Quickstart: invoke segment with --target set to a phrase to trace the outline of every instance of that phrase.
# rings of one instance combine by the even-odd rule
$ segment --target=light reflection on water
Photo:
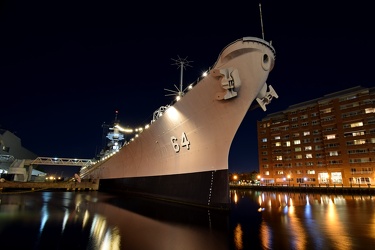
[[[372,196],[356,196],[270,192],[264,192],[249,190],[232,189],[230,193],[231,197],[231,211],[225,212],[205,209],[112,195],[96,192],[45,192],[0,194],[0,235],[1,249],[176,249],[237,249],[362,249],[375,245],[375,202]],[[13,240],[15,235],[19,235],[19,240]]]
[[[131,198],[122,198],[97,192],[34,192],[36,193],[12,194],[0,194],[0,235],[1,249],[229,249],[227,238],[227,217],[228,213],[216,212],[205,209],[189,207],[145,200],[135,200]],[[19,234],[23,240],[5,240],[11,238]]]
[[[262,220],[259,231],[260,249],[361,249],[366,248],[375,244],[375,219],[374,210],[375,204],[374,197],[370,196],[335,195],[317,194],[285,193],[277,192],[277,193],[248,190],[231,190],[232,197],[242,197],[242,199],[232,200],[232,202],[239,205],[244,200],[248,199],[257,203],[259,207],[258,211],[261,215]],[[248,244],[237,249],[242,249],[251,248]]]

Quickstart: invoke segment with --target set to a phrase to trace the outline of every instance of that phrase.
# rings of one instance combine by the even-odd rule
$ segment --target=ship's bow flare
[[[271,44],[261,39],[253,37],[245,37],[230,44],[224,48],[211,72],[212,76],[219,78],[221,90],[215,94],[216,100],[226,100],[234,98],[240,94],[248,99],[250,103],[255,99],[256,99],[260,107],[266,112],[266,106],[271,102],[272,98],[278,98],[278,95],[271,85],[267,85],[266,81],[270,72],[273,68],[275,63],[275,51]]]

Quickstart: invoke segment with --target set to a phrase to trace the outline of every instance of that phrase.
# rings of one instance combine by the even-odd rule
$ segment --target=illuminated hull
[[[229,197],[228,172],[228,158],[231,144],[236,132],[249,109],[252,102],[256,99],[261,106],[267,104],[273,96],[267,90],[266,80],[274,65],[275,55],[274,50],[269,43],[261,39],[249,37],[238,40],[225,47],[207,76],[202,79],[177,102],[166,109],[161,116],[127,145],[121,148],[119,152],[106,160],[100,162],[88,169],[81,170],[81,177],[86,178],[100,178],[100,190],[115,192],[130,192],[188,204],[218,208],[227,208],[230,202]]]

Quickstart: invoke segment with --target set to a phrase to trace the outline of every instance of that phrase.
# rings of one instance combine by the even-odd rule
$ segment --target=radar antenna
[[[186,67],[190,67],[192,66],[188,64],[194,61],[188,61],[187,58],[188,57],[182,58],[179,56],[178,55],[178,59],[172,59],[175,63],[171,65],[175,65],[179,66],[176,68],[180,68],[180,84],[179,88],[175,85],[174,85],[176,89],[177,90],[163,89],[172,93],[168,94],[165,95],[167,96],[176,95],[177,100],[179,100],[184,94],[186,89],[187,88],[183,89],[183,71]]]

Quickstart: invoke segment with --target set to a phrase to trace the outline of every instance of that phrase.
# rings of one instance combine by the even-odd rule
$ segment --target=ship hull
[[[99,190],[106,192],[111,192],[132,194],[186,204],[206,207],[208,203],[215,208],[227,210],[229,206],[228,202],[229,192],[228,188],[222,188],[228,186],[228,174],[227,170],[221,170],[217,171],[208,171],[196,173],[191,173],[172,175],[163,175],[147,177],[116,178],[110,179],[101,179],[100,182]]]
[[[100,178],[100,190],[118,192],[123,191],[138,193],[179,202],[216,208],[224,207],[230,203],[228,179],[228,160],[231,143],[242,121],[254,100],[266,97],[267,78],[274,65],[275,55],[272,46],[262,39],[248,37],[235,41],[223,49],[213,67],[209,70],[208,75],[195,83],[193,88],[183,95],[182,99],[169,106],[158,116],[153,120],[149,127],[137,135],[117,153],[110,157],[102,160],[90,168],[80,172],[83,178]]]

